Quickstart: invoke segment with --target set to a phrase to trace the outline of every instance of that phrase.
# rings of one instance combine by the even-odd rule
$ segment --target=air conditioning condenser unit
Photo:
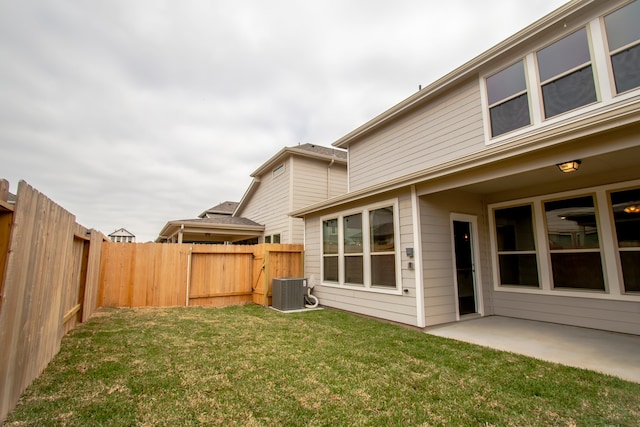
[[[283,311],[303,309],[305,306],[304,298],[307,291],[307,280],[304,278],[277,278],[272,280],[272,304],[273,308]]]

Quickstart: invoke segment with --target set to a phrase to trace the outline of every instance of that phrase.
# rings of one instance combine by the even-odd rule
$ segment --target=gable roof
[[[135,237],[135,235],[127,230],[123,228],[119,228],[121,229],[118,229],[108,235],[110,237],[114,236],[121,237]]]
[[[346,164],[347,160],[347,152],[341,149],[327,147],[306,143],[290,147],[285,147],[264,163],[249,176],[256,178],[260,176],[277,165],[290,155],[294,155],[311,158],[337,162],[337,163]]]
[[[264,230],[264,226],[246,218],[240,217],[236,217],[226,214],[211,214],[210,217],[179,220],[173,220],[166,223],[155,242],[161,242],[174,236],[182,230],[185,235],[184,241],[212,242],[221,242],[228,241],[235,242],[261,236]]]
[[[568,16],[576,14],[590,6],[595,7],[604,3],[594,0],[572,0],[564,5],[474,58],[387,110],[350,132],[333,143],[333,146],[344,149],[361,138],[380,128],[394,119],[415,109],[423,106],[438,95],[462,81],[473,77],[484,67],[492,62],[496,61],[517,49],[524,44],[544,35],[547,30],[558,25],[565,25],[564,21]]]
[[[240,202],[225,201],[206,210],[201,213],[198,217],[203,218],[209,217],[212,215],[220,214],[223,215],[232,215]]]
[[[347,151],[308,143],[290,147],[285,147],[264,163],[250,175],[253,179],[243,196],[234,213],[234,215],[238,214],[246,205],[249,200],[260,184],[261,176],[266,172],[274,168],[286,159],[289,155],[294,155],[309,158],[317,159],[340,164],[346,166],[347,162]]]

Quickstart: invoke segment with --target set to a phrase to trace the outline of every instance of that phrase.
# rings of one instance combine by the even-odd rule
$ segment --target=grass
[[[429,335],[398,326],[332,310],[282,314],[256,305],[218,309],[188,308],[154,309],[105,309],[63,339],[61,351],[26,392],[5,423],[9,426],[48,425],[88,426],[159,425],[327,426],[348,425],[512,425],[517,426],[540,425],[640,425],[640,385],[593,372],[562,366]]]

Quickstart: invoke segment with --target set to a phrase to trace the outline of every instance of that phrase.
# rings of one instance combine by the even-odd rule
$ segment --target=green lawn
[[[640,385],[597,373],[565,367],[424,334],[418,331],[333,310],[283,314],[256,305],[218,309],[186,308],[156,309],[105,309],[63,339],[61,352],[27,391],[7,421],[8,426],[43,425],[106,426],[153,425],[247,425],[251,426],[426,425],[568,425],[640,425]]]

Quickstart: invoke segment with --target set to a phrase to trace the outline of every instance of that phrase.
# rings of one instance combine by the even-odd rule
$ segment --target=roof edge
[[[462,79],[466,78],[483,66],[508,50],[527,41],[569,15],[578,11],[591,4],[597,0],[571,0],[518,32],[448,73],[434,82],[355,129],[332,143],[334,147],[345,149],[358,138],[376,129],[395,117],[420,105]]]

